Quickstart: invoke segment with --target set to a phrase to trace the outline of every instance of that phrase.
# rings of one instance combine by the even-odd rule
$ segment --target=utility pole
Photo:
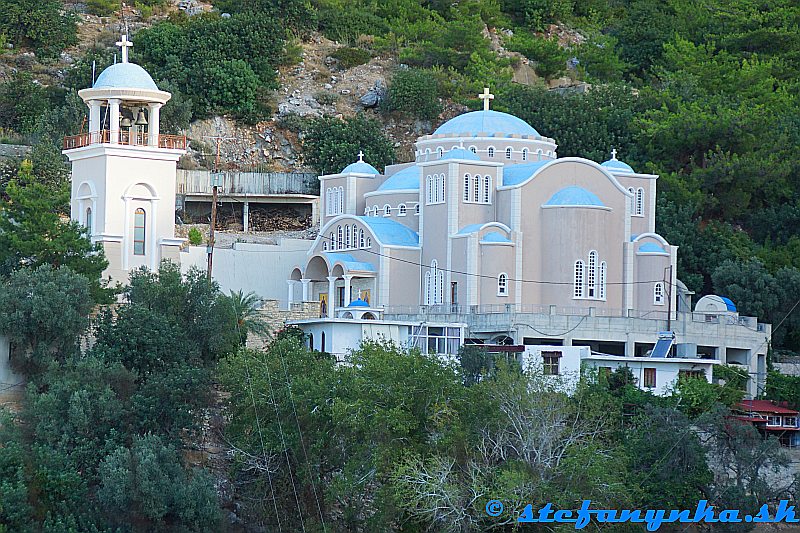
[[[207,136],[207,138],[216,140],[216,153],[214,169],[211,177],[212,185],[212,200],[209,236],[207,247],[207,277],[209,281],[212,279],[213,255],[215,240],[214,236],[218,197],[218,188],[221,184],[221,173],[219,172],[220,160],[220,154],[221,144],[223,140],[233,140],[233,137],[217,136]]]

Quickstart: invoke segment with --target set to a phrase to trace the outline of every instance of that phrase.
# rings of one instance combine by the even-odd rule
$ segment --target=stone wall
[[[320,302],[316,301],[302,302],[296,302],[291,304],[289,309],[283,309],[279,300],[265,300],[262,307],[259,311],[269,326],[270,332],[274,333],[285,327],[286,322],[290,321],[319,318],[320,314]],[[268,340],[260,337],[252,336],[248,339],[248,347],[256,349],[264,348]]]

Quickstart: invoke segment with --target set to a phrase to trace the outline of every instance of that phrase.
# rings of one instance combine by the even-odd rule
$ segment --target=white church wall
[[[288,287],[286,281],[295,266],[303,264],[307,259],[306,254],[314,241],[301,239],[282,239],[276,245],[245,243],[235,243],[233,248],[215,248],[213,260],[213,277],[220,285],[223,292],[235,291],[254,292],[262,298],[277,300],[284,303],[288,301]],[[207,266],[206,246],[190,246],[180,254],[182,272],[186,272],[193,266],[205,270]]]

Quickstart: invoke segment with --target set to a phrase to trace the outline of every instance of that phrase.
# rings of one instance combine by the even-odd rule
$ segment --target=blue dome
[[[667,254],[666,250],[662,247],[654,243],[643,243],[639,248],[639,252],[648,253],[654,253]]]
[[[415,165],[403,169],[389,177],[378,189],[378,191],[409,190],[418,190],[420,185],[420,173],[419,168]]]
[[[365,301],[359,298],[350,303],[347,307],[363,307],[368,308],[369,304]]]
[[[490,110],[485,110],[465,113],[446,122],[434,131],[434,135],[439,134],[453,134],[476,135],[482,132],[491,134],[495,133],[539,136],[538,132],[526,122],[521,119],[506,113]]]
[[[733,312],[737,312],[737,309],[735,304],[729,298],[720,296],[720,299],[725,303],[727,310]]]
[[[511,243],[513,242],[499,232],[488,232],[483,236],[482,242],[501,243]]]
[[[614,158],[601,163],[601,166],[606,168],[614,172],[634,173],[635,172],[632,167],[624,162]]]
[[[381,173],[371,165],[367,163],[362,161],[358,161],[347,166],[341,171],[341,174],[354,173],[365,174],[378,175]]]
[[[157,86],[145,69],[138,65],[133,63],[117,63],[106,68],[99,76],[93,86],[94,89],[103,88],[124,88],[135,89],[158,90]]]
[[[548,206],[593,206],[604,207],[604,205],[598,197],[593,193],[580,187],[572,186],[559,190],[543,205]]]
[[[462,148],[454,148],[444,154],[441,160],[451,159],[470,160],[481,160],[476,154],[469,150]]]

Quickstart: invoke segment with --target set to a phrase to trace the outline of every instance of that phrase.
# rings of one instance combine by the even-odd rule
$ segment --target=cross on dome
[[[616,154],[617,156],[617,151],[614,147],[611,151],[611,158],[612,160],[616,160],[617,159]]]
[[[358,162],[364,162],[363,159],[364,154],[362,150],[360,150],[358,154]]]
[[[128,40],[127,34],[123,34],[121,40],[115,43],[119,47],[121,48],[122,63],[128,63],[128,48],[133,47],[133,43]]]
[[[490,93],[490,89],[488,87],[484,87],[484,92],[478,95],[478,96],[483,102],[484,111],[488,111],[490,107],[490,101],[494,99],[495,95]]]

